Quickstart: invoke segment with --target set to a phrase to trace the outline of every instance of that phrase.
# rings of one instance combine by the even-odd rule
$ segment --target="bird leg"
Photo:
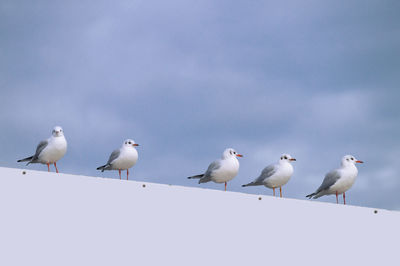
[[[346,204],[345,195],[345,193],[343,193],[343,197],[344,205]]]
[[[129,170],[128,168],[127,171],[127,179],[128,181]]]
[[[338,205],[338,192],[336,190],[336,199]]]
[[[280,196],[282,199],[282,188],[280,186]]]
[[[225,182],[225,192],[227,187],[227,182]]]
[[[275,196],[275,187],[273,187],[273,196]]]
[[[48,168],[48,172],[50,172],[50,170],[49,163],[47,163]]]
[[[118,169],[119,173],[120,181],[121,179],[121,169]]]
[[[56,173],[59,173],[57,167],[56,162],[54,162],[55,170],[56,168]]]

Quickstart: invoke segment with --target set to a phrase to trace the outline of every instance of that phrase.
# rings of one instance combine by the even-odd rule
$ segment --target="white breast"
[[[136,164],[138,158],[138,154],[135,148],[121,148],[119,157],[112,162],[112,169],[119,170],[117,169],[125,170],[130,168]]]
[[[285,163],[277,165],[277,170],[274,175],[264,180],[264,185],[269,188],[273,188],[280,187],[284,185],[288,182],[291,177],[293,173],[293,166],[289,163]]]
[[[212,174],[211,179],[213,181],[217,183],[222,183],[227,182],[231,180],[238,174],[239,168],[239,161],[235,158],[230,158],[222,160],[221,161],[221,167]]]
[[[345,192],[352,187],[356,179],[358,172],[357,168],[355,166],[351,167],[351,166],[338,170],[340,171],[341,177],[335,184],[330,187],[329,192],[330,194],[334,194],[336,193],[341,194]]]
[[[38,157],[39,162],[45,164],[49,163],[51,164],[56,162],[62,158],[65,154],[67,150],[67,144],[66,140],[64,136],[59,136],[61,137],[52,137],[48,139],[48,144],[45,149],[42,150]]]

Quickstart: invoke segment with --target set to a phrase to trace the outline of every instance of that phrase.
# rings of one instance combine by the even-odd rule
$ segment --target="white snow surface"
[[[95,177],[51,173],[31,170],[0,168],[0,202],[1,206],[0,265],[269,265],[273,263],[277,265],[399,265],[400,212],[319,202],[315,201],[274,198],[270,196],[215,190]]]

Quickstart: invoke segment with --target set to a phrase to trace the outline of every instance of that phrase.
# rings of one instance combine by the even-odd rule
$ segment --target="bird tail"
[[[203,177],[205,175],[203,174],[199,174],[201,175],[197,175],[188,177],[188,179],[199,179]]]
[[[314,196],[318,193],[313,192],[315,193],[312,193],[308,195],[305,196],[308,197],[310,199],[314,197],[315,198]]]
[[[34,156],[32,156],[22,159],[21,159],[16,162],[28,162],[27,165],[30,164],[30,163]]]
[[[204,176],[200,178],[198,183],[201,184],[202,183],[206,183],[211,181],[211,176],[209,175],[205,176]]]
[[[105,172],[103,171],[108,169],[107,168],[111,165],[107,164],[102,166],[101,166],[97,168],[97,170],[101,170],[101,172]]]
[[[242,187],[252,186],[256,186],[257,184],[254,182],[253,182],[246,184],[242,185]]]

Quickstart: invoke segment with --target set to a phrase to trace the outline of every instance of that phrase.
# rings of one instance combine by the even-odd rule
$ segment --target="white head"
[[[351,165],[355,165],[357,163],[363,163],[363,161],[357,160],[354,156],[350,155],[345,155],[342,159],[341,164],[342,166]]]
[[[239,157],[243,157],[243,155],[237,153],[234,149],[230,148],[229,148],[225,150],[222,155],[222,159],[234,158]]]
[[[60,126],[56,126],[53,128],[52,135],[54,137],[58,137],[63,136],[63,130]]]
[[[137,144],[131,139],[126,139],[123,144],[122,146],[125,147],[132,147],[139,146],[139,144]]]
[[[287,162],[289,163],[293,161],[297,161],[296,160],[295,158],[292,158],[292,156],[288,154],[282,154],[280,158],[280,162]]]

